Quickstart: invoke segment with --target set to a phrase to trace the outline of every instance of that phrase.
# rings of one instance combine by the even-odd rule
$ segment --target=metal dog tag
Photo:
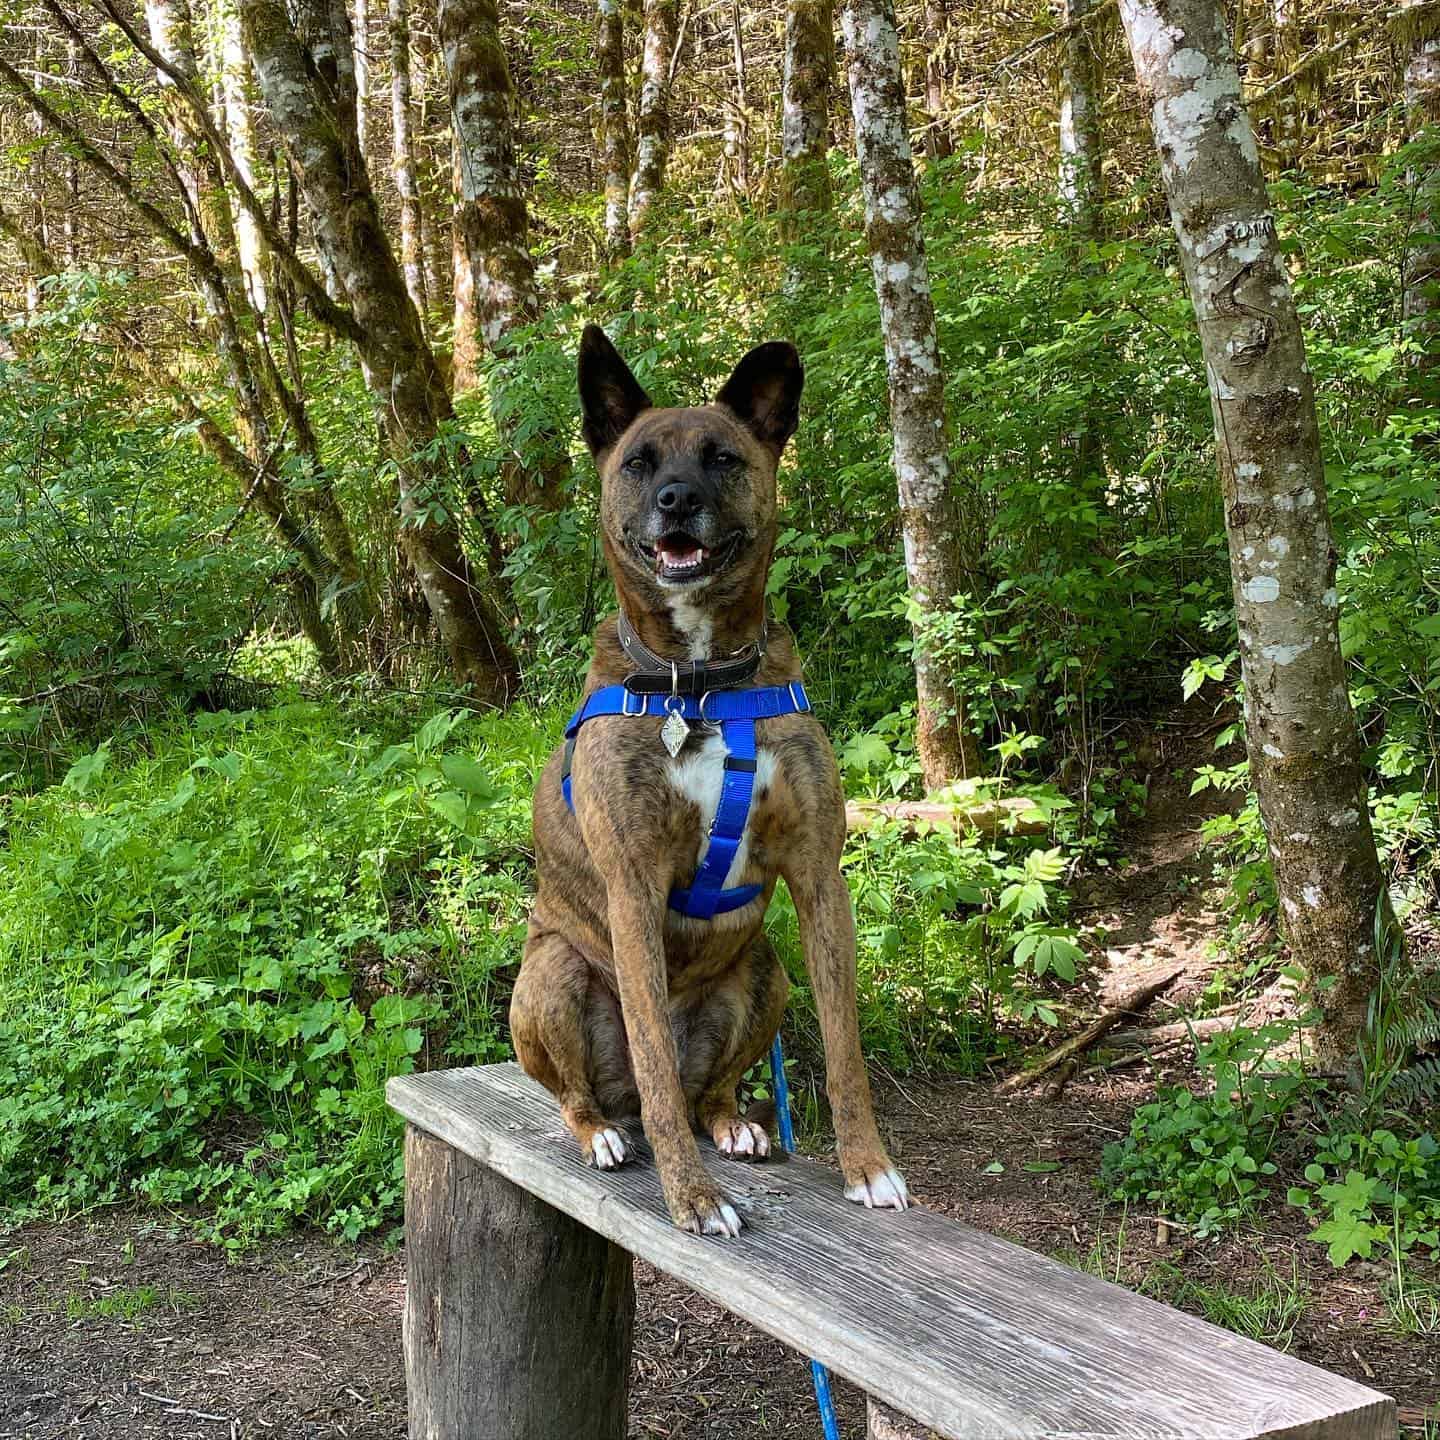
[[[685,744],[690,734],[690,728],[679,709],[669,711],[660,729],[660,737],[672,758],[676,757]]]

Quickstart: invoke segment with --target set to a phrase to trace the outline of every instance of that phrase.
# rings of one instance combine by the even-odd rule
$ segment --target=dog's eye
[[[622,467],[625,472],[631,475],[638,475],[643,473],[647,467],[644,457],[640,455],[634,455],[625,460]]]
[[[720,468],[729,469],[740,463],[740,457],[733,452],[722,450],[715,454],[713,463]]]

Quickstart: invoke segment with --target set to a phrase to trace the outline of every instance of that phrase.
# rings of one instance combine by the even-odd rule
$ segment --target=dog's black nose
[[[656,494],[655,505],[669,520],[685,520],[702,507],[703,499],[696,487],[686,480],[674,480],[663,485]]]

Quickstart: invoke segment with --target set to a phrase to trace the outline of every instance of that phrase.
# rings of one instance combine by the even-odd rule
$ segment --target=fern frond
[[[1391,1096],[1409,1107],[1440,1103],[1440,1057],[1417,1061],[1395,1077],[1391,1085]]]
[[[1421,1001],[1413,1013],[1406,1016],[1395,1024],[1392,1032],[1400,1045],[1411,1051],[1429,1048],[1440,1044],[1440,1006]]]

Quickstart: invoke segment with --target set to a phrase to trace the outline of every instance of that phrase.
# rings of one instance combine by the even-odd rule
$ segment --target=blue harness
[[[763,893],[761,884],[725,889],[723,884],[740,846],[752,803],[757,765],[755,721],[789,714],[810,712],[812,707],[800,681],[786,685],[713,691],[701,696],[678,694],[636,694],[620,683],[589,694],[565,727],[566,742],[561,781],[564,798],[572,812],[571,768],[577,734],[585,723],[600,716],[657,717],[673,715],[719,729],[726,751],[721,796],[710,828],[706,851],[689,886],[671,890],[668,907],[691,918],[708,920],[747,905]]]

